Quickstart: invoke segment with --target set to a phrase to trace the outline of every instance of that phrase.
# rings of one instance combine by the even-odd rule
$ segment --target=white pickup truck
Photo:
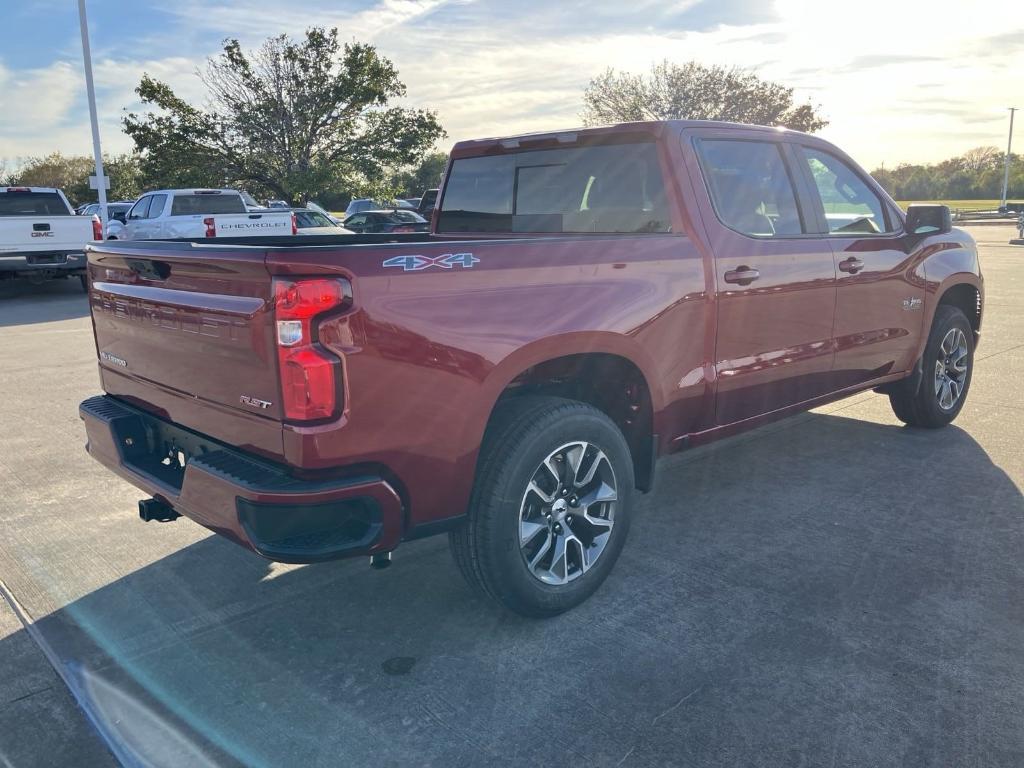
[[[0,279],[21,278],[37,283],[56,277],[78,276],[85,287],[85,272],[86,264],[85,247],[88,242],[102,239],[102,231],[98,217],[76,216],[63,192],[54,188],[13,186],[0,188]]]
[[[275,236],[296,234],[296,223],[291,211],[272,212],[268,211],[249,212],[242,196],[238,191],[229,189],[178,189],[152,191],[141,196],[127,214],[124,222],[110,221],[106,238],[116,240],[194,238],[227,236]]]

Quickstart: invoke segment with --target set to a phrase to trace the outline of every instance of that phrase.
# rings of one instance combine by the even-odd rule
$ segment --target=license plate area
[[[66,263],[67,259],[66,254],[58,253],[39,253],[27,255],[27,263],[30,265],[54,265]]]
[[[163,485],[175,493],[181,492],[186,467],[191,459],[224,449],[221,445],[192,432],[137,412],[128,418],[117,419],[113,425],[125,465],[137,473]]]

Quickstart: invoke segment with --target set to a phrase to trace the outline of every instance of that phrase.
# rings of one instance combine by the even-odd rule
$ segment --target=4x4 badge
[[[451,269],[455,266],[460,266],[464,268],[471,268],[480,261],[471,253],[449,253],[434,257],[419,255],[396,256],[382,261],[382,267],[400,267],[405,271],[418,271],[433,267],[439,267],[443,269]]]
[[[903,310],[919,310],[923,305],[923,300],[919,298],[912,298],[903,299],[902,304]]]

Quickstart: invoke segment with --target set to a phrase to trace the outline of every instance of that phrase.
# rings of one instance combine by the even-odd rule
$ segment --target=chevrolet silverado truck
[[[53,278],[79,277],[84,289],[86,261],[85,247],[88,242],[102,239],[102,229],[98,218],[94,216],[76,216],[62,190],[53,188],[12,186],[0,188],[0,279],[22,278],[37,284]]]
[[[241,192],[229,189],[179,189],[153,191],[141,196],[126,214],[123,222],[111,221],[108,226],[107,240],[130,240],[180,238],[204,238],[250,236],[264,237],[297,234],[296,217],[289,211],[250,211]]]
[[[145,492],[139,515],[149,521],[185,516],[270,559],[297,563],[365,554],[382,566],[400,542],[446,531],[458,567],[470,583],[512,610],[535,617],[557,614],[589,597],[611,571],[634,521],[634,498],[652,488],[657,458],[866,390],[886,394],[897,417],[911,427],[936,428],[950,423],[965,405],[982,318],[983,283],[974,241],[952,225],[945,206],[911,206],[905,214],[849,156],[820,138],[786,130],[706,122],[667,121],[460,142],[451,153],[430,233],[413,235],[238,239],[99,244],[89,247],[90,299],[103,393],[80,404],[91,456]]]

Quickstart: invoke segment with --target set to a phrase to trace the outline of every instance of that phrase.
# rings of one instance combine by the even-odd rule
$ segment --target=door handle
[[[840,262],[838,266],[839,270],[847,273],[854,274],[863,269],[864,263],[861,259],[854,257],[850,257]]]
[[[726,283],[737,284],[743,286],[749,285],[760,277],[759,270],[743,265],[733,270],[726,271],[724,275],[724,280]]]

